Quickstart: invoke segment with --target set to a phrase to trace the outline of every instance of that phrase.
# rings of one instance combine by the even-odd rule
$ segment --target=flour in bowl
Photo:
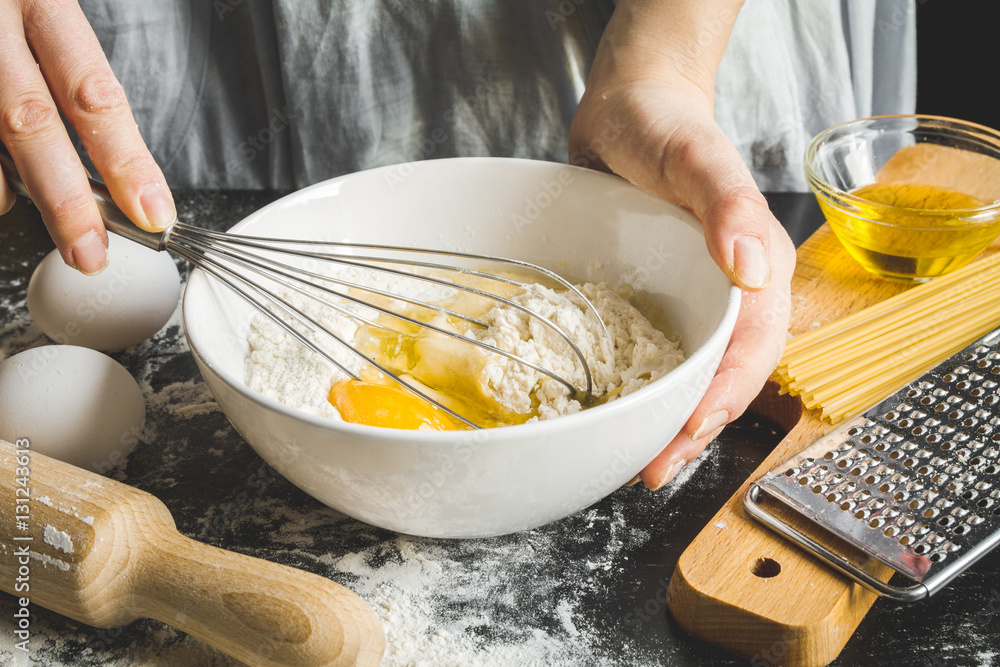
[[[363,352],[391,368],[458,413],[483,426],[497,426],[549,419],[580,411],[584,406],[560,381],[522,363],[455,339],[389,318],[357,304],[347,308],[401,331],[403,335],[357,321],[311,300],[291,297],[299,308]],[[571,291],[555,291],[539,284],[529,284],[527,289],[509,289],[508,299],[540,314],[568,334],[586,360],[592,374],[594,398],[603,403],[631,393],[668,373],[684,360],[680,345],[654,326],[627,298],[626,291],[603,284],[587,284],[578,287],[604,320],[606,333],[584,301]],[[586,374],[578,355],[553,328],[513,306],[489,301],[460,291],[399,276],[363,277],[346,268],[338,277],[405,296],[427,300],[475,317],[489,325],[484,329],[440,312],[430,313],[393,299],[363,295],[367,301],[377,300],[384,305],[512,353],[550,371],[579,388],[586,387]],[[341,417],[330,396],[347,376],[301,345],[296,339],[263,315],[254,316],[247,338],[250,351],[245,365],[246,383],[253,390],[280,403],[308,413],[336,419]],[[367,363],[342,346],[333,344],[324,347],[346,367],[366,379],[374,375]]]

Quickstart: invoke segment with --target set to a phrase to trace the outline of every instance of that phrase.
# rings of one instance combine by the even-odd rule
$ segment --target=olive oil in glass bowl
[[[1000,234],[1000,132],[960,120],[929,116],[884,116],[857,120],[830,128],[817,136],[807,149],[805,161],[806,177],[833,231],[849,253],[869,272],[890,279],[921,282],[968,264]]]

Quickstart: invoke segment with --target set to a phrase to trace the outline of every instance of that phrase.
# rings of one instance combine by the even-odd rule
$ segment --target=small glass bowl
[[[919,115],[897,115],[859,119],[829,128],[813,139],[805,154],[806,178],[836,236],[852,256],[871,273],[890,279],[922,282],[965,266],[1000,234],[1000,132],[978,124],[942,117]],[[928,208],[891,205],[857,196],[854,191],[873,184],[907,189],[911,195],[930,192]],[[948,199],[961,201],[959,206],[937,206]]]

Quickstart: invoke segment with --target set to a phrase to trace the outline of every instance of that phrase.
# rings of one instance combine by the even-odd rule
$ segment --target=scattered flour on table
[[[386,636],[386,651],[381,667],[545,667],[567,664],[582,664],[580,657],[586,655],[588,665],[611,665],[610,661],[596,655],[592,643],[597,639],[590,630],[581,632],[574,621],[581,588],[587,587],[585,582],[575,582],[568,597],[546,587],[559,585],[545,577],[535,578],[529,586],[537,589],[534,605],[554,604],[554,609],[533,608],[536,615],[552,617],[556,629],[528,621],[515,635],[501,639],[488,636],[490,632],[507,630],[503,616],[496,616],[499,608],[517,609],[522,602],[500,583],[470,569],[469,564],[452,560],[447,549],[431,541],[400,536],[390,545],[384,544],[339,557],[322,556],[319,560],[339,571],[358,578],[348,586],[368,602],[380,619]],[[483,568],[498,567],[490,560],[531,559],[534,550],[528,544],[500,546],[495,555],[486,556],[477,546],[469,546],[483,557]]]
[[[576,342],[592,371],[595,396],[610,394],[610,400],[631,393],[668,373],[685,359],[679,344],[660,331],[630,302],[624,288],[615,289],[603,283],[581,285],[580,290],[595,307],[607,327],[607,336],[582,300],[572,292],[557,292],[536,284],[510,299],[522,306],[534,310],[558,326]],[[346,377],[265,316],[255,315],[247,335],[249,350],[245,366],[246,383],[251,389],[284,405],[323,417],[340,418],[327,398],[333,383]],[[569,396],[563,384],[547,375],[501,355],[488,353],[472,345],[436,337],[424,343],[422,358],[434,363],[440,358],[457,360],[457,366],[439,374],[469,376],[469,390],[514,413],[546,419],[579,411],[582,405]],[[585,387],[585,371],[578,357],[552,327],[514,307],[500,303],[481,316],[490,325],[486,329],[471,327],[461,333],[522,357],[567,379],[576,387]],[[372,285],[386,291],[427,300],[454,298],[453,291],[437,285],[414,287],[415,280],[393,276],[373,278],[345,270],[337,277]],[[306,314],[323,324],[344,341],[354,341],[360,328],[352,319],[313,301],[292,295],[287,297]],[[352,372],[358,373],[366,364],[345,348],[332,343],[325,350]],[[455,329],[443,313],[432,320],[433,324]],[[373,316],[364,306],[348,305],[350,311]]]

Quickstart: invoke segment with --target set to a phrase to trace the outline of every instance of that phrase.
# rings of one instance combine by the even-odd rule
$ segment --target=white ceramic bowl
[[[639,472],[683,426],[706,389],[731,336],[739,306],[739,292],[708,256],[699,222],[689,213],[646,194],[618,177],[554,163],[510,159],[462,158],[399,165],[362,172],[323,182],[286,196],[243,220],[231,231],[259,235],[437,247],[506,256],[541,264],[575,280],[631,283],[670,318],[689,358],[669,375],[620,400],[555,420],[473,432],[411,432],[331,421],[304,414],[257,395],[244,385],[245,334],[252,309],[200,272],[193,273],[182,304],[186,334],[202,374],[231,423],[269,464],[313,497],[357,519],[395,531],[432,537],[482,537],[524,530],[565,517],[605,497]]]

